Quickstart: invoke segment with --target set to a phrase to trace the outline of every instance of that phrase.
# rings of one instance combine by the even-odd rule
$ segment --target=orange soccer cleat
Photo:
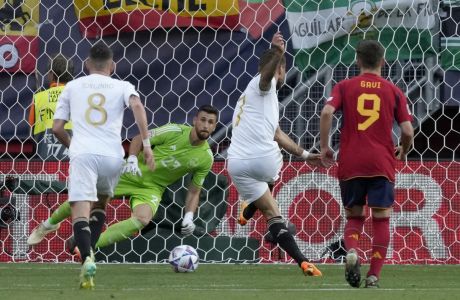
[[[322,276],[322,274],[320,270],[313,264],[309,262],[305,261],[301,263],[301,268],[305,276],[313,276],[317,277]]]
[[[240,211],[238,219],[238,224],[242,226],[246,225],[248,221],[244,218],[243,213],[244,209],[248,206],[248,204],[244,199],[241,203],[240,207]]]

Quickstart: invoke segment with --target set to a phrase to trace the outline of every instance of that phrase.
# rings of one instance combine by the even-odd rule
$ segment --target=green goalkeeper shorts
[[[122,174],[120,178],[119,182],[115,189],[114,196],[130,196],[130,205],[132,210],[138,205],[143,204],[147,204],[151,207],[153,216],[155,216],[157,210],[159,205],[162,198],[162,195],[165,189],[162,187],[150,184],[151,185],[146,185],[143,181],[141,177],[129,174]]]

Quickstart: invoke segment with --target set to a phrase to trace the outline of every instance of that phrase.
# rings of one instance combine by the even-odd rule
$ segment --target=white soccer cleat
[[[367,277],[365,281],[365,288],[379,288],[379,284],[378,281],[379,281],[377,277],[373,275],[371,275]]]
[[[34,229],[30,235],[27,240],[27,243],[30,247],[39,243],[44,239],[46,235],[59,229],[60,225],[60,223],[53,225],[52,224],[50,228],[46,228],[43,222],[42,222]]]

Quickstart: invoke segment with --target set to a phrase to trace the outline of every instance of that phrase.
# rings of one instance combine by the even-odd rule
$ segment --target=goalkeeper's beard
[[[203,141],[203,140],[207,140],[209,138],[210,134],[208,131],[200,131],[196,130],[196,133],[198,138]]]

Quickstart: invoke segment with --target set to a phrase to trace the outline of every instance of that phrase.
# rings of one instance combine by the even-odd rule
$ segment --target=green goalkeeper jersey
[[[193,176],[192,181],[197,187],[201,187],[205,179],[213,164],[213,155],[211,150],[207,141],[200,145],[196,146],[191,145],[190,140],[190,133],[193,127],[185,125],[173,124],[171,123],[151,130],[150,144],[154,146],[153,150],[156,167],[154,171],[150,171],[143,161],[143,155],[141,152],[138,157],[139,161],[139,165],[142,175],[139,179],[142,180],[143,184],[149,186],[153,185],[165,188],[190,172]]]

